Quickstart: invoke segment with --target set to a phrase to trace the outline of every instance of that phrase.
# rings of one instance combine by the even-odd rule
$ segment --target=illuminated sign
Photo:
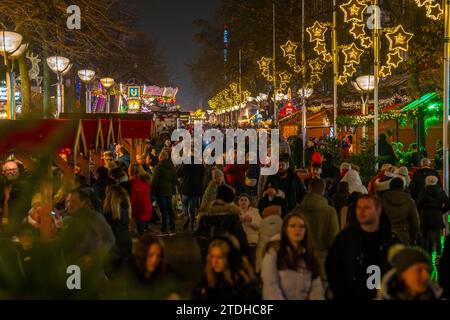
[[[128,112],[132,113],[141,111],[140,110],[140,100],[129,100],[128,103]]]
[[[141,88],[138,86],[129,86],[128,89],[128,95],[129,99],[139,99],[141,95]]]
[[[6,86],[0,86],[0,101],[7,101],[7,90]],[[15,100],[17,101],[21,99],[21,95],[19,91],[16,91],[15,94]]]

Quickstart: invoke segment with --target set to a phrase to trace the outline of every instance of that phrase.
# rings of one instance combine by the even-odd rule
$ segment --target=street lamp
[[[57,118],[61,112],[64,112],[63,89],[62,77],[71,68],[70,61],[68,58],[61,56],[52,56],[47,58],[47,63],[49,67],[57,76]]]
[[[8,64],[8,56],[12,56],[15,52],[19,50],[22,42],[23,37],[19,34],[15,32],[5,31],[0,31],[0,52],[4,57],[4,61],[6,69],[7,95],[7,119],[14,119],[15,103],[15,80],[13,76],[12,69]]]
[[[89,84],[95,77],[95,71],[87,69],[83,69],[78,71],[78,76],[83,83],[85,84],[86,88],[86,113],[90,113],[91,103],[91,89],[89,85]]]
[[[303,167],[306,167],[306,142],[307,128],[306,124],[307,120],[306,99],[312,96],[313,92],[314,92],[313,88],[308,88],[302,87],[304,88],[299,89],[297,93],[302,99],[302,133],[303,155]]]
[[[364,117],[368,114],[368,109],[367,104],[369,97],[370,91],[371,93],[374,89],[374,83],[375,85],[374,76],[372,75],[365,75],[363,76],[357,77],[355,82],[351,82],[356,90],[361,94],[362,108],[361,112]],[[362,132],[362,137],[365,138],[367,137],[367,128],[368,127],[364,126]],[[376,122],[379,119],[375,119]],[[375,135],[375,139],[377,138]]]
[[[105,89],[106,89],[107,93],[106,112],[106,113],[110,113],[110,100],[109,89],[114,85],[115,81],[113,78],[109,77],[103,77],[105,78],[101,78],[100,81]]]

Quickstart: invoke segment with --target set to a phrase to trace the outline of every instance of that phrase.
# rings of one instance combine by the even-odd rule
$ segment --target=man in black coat
[[[183,210],[183,214],[187,217],[186,221],[184,225],[184,229],[187,229],[188,225],[193,231],[195,222],[196,212],[199,207],[203,187],[202,183],[205,172],[205,168],[203,164],[194,164],[194,158],[191,159],[191,164],[182,164],[177,170],[177,177],[182,179],[181,186],[182,204]]]
[[[380,136],[379,143],[379,156],[386,158],[380,163],[383,164],[388,163],[394,165],[397,163],[397,160],[394,152],[392,147],[387,140],[387,136],[385,134],[381,134]]]
[[[289,161],[286,157],[279,159],[279,170],[277,174],[269,177],[267,183],[272,183],[278,186],[279,190],[283,191],[287,202],[289,211],[293,210],[298,204],[300,204],[303,198],[306,193],[306,189],[303,183],[296,173],[289,169]]]
[[[427,176],[436,176],[438,179],[438,184],[442,187],[442,183],[439,175],[437,171],[431,168],[431,161],[427,158],[423,158],[421,161],[421,168],[416,171],[411,181],[410,187],[411,195],[413,199],[417,199],[420,193],[425,186],[425,180]]]
[[[359,198],[356,211],[358,224],[343,230],[336,238],[328,254],[325,265],[326,272],[330,288],[333,293],[334,299],[341,300],[370,300],[375,298],[377,292],[376,288],[370,289],[367,284],[369,277],[374,273],[367,268],[373,266],[380,268],[380,281],[383,274],[391,269],[387,260],[388,249],[394,244],[399,242],[394,233],[392,233],[389,223],[386,217],[382,215],[381,201],[377,198],[369,195],[364,195]]]

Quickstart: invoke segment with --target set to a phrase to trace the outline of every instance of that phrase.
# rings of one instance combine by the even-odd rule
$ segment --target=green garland
[[[360,115],[356,116],[346,115],[342,115],[338,116],[336,120],[338,128],[349,127],[361,127],[365,126],[370,127],[374,125],[373,116],[373,112],[366,116]],[[394,111],[380,112],[378,118],[379,122],[383,122],[391,120],[398,120],[402,126],[406,126],[411,123],[412,120],[416,118],[418,113],[416,109],[412,109],[405,111]]]

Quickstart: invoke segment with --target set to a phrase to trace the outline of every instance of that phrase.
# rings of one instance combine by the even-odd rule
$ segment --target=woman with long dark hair
[[[324,299],[324,292],[320,277],[320,267],[318,261],[315,257],[312,249],[310,229],[306,219],[302,214],[296,213],[290,213],[283,221],[281,240],[270,244],[263,259],[261,276],[263,283],[263,298],[266,300],[320,300]]]
[[[195,288],[193,296],[194,300],[220,301],[227,300],[260,300],[260,292],[257,279],[253,270],[247,258],[242,255],[239,249],[238,240],[232,237],[220,237],[212,240],[209,246],[203,278]]]

